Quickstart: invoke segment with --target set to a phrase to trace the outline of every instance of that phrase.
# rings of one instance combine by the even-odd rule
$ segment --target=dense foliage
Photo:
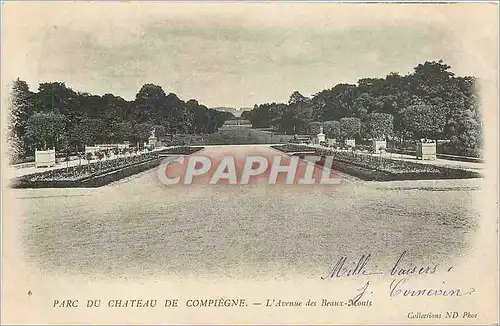
[[[57,152],[71,152],[83,150],[84,146],[99,143],[120,143],[127,140],[134,144],[146,141],[155,127],[156,136],[181,133],[194,134],[206,134],[216,132],[226,120],[233,117],[232,113],[219,111],[208,108],[192,99],[185,102],[172,93],[167,95],[160,86],[152,84],[143,85],[132,102],[111,94],[106,94],[102,96],[76,92],[62,83],[57,82],[40,84],[37,92],[31,92],[26,82],[18,79],[13,84],[11,96],[11,113],[9,123],[9,141],[13,159],[33,155],[35,148],[42,149],[55,147]]]
[[[320,133],[321,129],[323,126],[324,125],[320,122],[319,122],[313,121],[315,122],[310,122],[308,125],[308,130],[309,134],[316,134]]]
[[[359,118],[355,117],[345,117],[340,119],[340,137],[343,138],[347,139],[351,139],[359,135],[361,128],[361,122]]]
[[[446,118],[442,110],[437,110],[433,107],[429,105],[412,105],[402,111],[400,117],[401,127],[406,131],[408,135],[415,139],[424,138],[432,138],[437,139],[442,133],[446,122]]]
[[[326,121],[323,123],[325,136],[331,139],[335,139],[340,137],[341,133],[340,132],[340,122],[338,121]]]
[[[365,127],[365,137],[372,139],[385,140],[387,137],[392,136],[393,132],[394,123],[394,119],[393,115],[386,113],[380,113],[374,112],[367,115]]]
[[[323,90],[308,98],[296,91],[292,94],[288,103],[267,103],[255,106],[248,116],[254,127],[269,128],[288,134],[310,132],[309,122],[324,122],[325,133],[329,138],[345,137],[337,125],[332,125],[332,121],[339,121],[344,118],[358,118],[361,126],[358,138],[391,138],[399,141],[426,138],[449,140],[446,151],[461,155],[478,156],[482,138],[482,127],[480,111],[476,100],[475,89],[476,79],[470,76],[457,77],[450,71],[451,67],[439,60],[438,62],[426,62],[415,67],[413,73],[403,76],[392,72],[384,78],[364,78],[359,80],[357,85],[339,84],[330,89]]]

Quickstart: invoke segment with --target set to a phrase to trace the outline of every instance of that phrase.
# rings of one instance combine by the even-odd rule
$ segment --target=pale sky
[[[286,101],[295,89],[307,96],[342,82],[353,83],[364,77],[385,77],[389,72],[409,73],[420,62],[443,59],[457,75],[473,75],[491,78],[491,72],[496,70],[496,62],[484,57],[484,47],[492,46],[490,25],[484,25],[484,15],[495,15],[495,6],[485,4],[409,5],[306,3],[142,3],[70,3],[55,2],[46,4],[26,3],[3,3],[3,54],[2,69],[4,85],[18,77],[28,82],[32,90],[36,90],[39,82],[60,81],[77,91],[99,94],[111,93],[131,100],[144,83],[154,83],[162,86],[166,93],[174,92],[183,100],[194,98],[208,106],[251,107],[257,103]]]

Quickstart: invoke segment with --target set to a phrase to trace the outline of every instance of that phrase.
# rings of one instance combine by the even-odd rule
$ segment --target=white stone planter
[[[436,154],[436,143],[434,142],[423,142],[419,141],[421,142],[417,142],[417,152],[416,157],[417,159],[428,160],[435,160],[437,159]]]
[[[320,143],[325,141],[325,135],[326,134],[321,133],[317,134],[317,139],[318,143]]]
[[[335,146],[337,142],[336,139],[328,139],[328,145],[331,146]]]
[[[345,140],[345,145],[349,147],[354,147],[356,146],[356,142],[355,139],[349,139]]]
[[[373,149],[374,153],[379,153],[381,152],[380,148],[384,148],[384,152],[387,146],[387,142],[384,140],[374,140],[372,141]]]
[[[43,151],[35,150],[35,166],[36,168],[41,167],[51,167],[56,165],[55,149],[50,149],[52,150],[47,150]]]
[[[157,138],[154,136],[150,136],[148,140],[148,145],[154,148],[157,144]]]

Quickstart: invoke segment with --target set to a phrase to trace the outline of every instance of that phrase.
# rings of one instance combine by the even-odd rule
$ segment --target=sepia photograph
[[[498,3],[401,3],[249,2],[6,2],[2,4],[2,284],[2,323],[110,323],[161,324],[226,323],[367,324],[498,324],[498,188],[497,181],[498,111]]]

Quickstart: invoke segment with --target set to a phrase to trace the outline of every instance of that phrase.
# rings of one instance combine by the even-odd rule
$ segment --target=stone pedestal
[[[430,142],[426,142],[420,141],[418,142],[417,143],[417,150],[416,157],[417,159],[428,160],[435,160],[437,159],[436,154],[436,144],[434,141]]]
[[[35,166],[36,168],[41,167],[50,167],[55,166],[56,162],[55,151],[55,149],[51,149],[49,150],[41,151],[35,150]]]
[[[345,140],[345,145],[349,147],[354,147],[356,146],[356,142],[355,139],[349,139]]]
[[[325,133],[324,135],[321,131],[318,135],[317,133],[317,139],[318,143],[324,142],[326,140]]]
[[[387,147],[387,142],[384,140],[373,140],[372,143],[374,153],[379,153],[382,151],[379,149],[383,148],[385,152],[385,150]]]
[[[157,144],[157,137],[153,136],[150,136],[148,139],[148,146],[153,147],[151,148],[155,148]]]

